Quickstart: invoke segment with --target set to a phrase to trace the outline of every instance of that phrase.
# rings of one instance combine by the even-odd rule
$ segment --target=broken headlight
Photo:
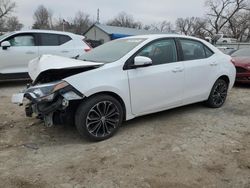
[[[35,100],[38,102],[44,101],[48,101],[48,102],[53,100],[55,96],[55,93],[60,90],[70,85],[67,82],[63,81],[57,81],[59,82],[54,82],[46,84],[43,84],[28,88],[25,93],[25,95],[28,99]]]

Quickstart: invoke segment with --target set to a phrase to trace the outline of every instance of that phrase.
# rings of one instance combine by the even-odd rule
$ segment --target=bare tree
[[[185,35],[189,35],[203,38],[211,32],[208,28],[207,26],[207,22],[205,19],[197,17],[189,17],[187,18],[178,18],[176,21],[176,30]]]
[[[153,30],[163,32],[169,32],[169,33],[173,31],[174,30],[173,27],[172,23],[167,21],[162,21],[162,22],[151,24],[151,28],[150,26],[151,30]]]
[[[145,30],[151,30],[151,26],[149,25],[144,25],[143,28]]]
[[[8,18],[6,22],[6,30],[9,31],[15,31],[20,30],[23,26],[23,24],[21,24],[16,16],[14,16],[9,18]]]
[[[222,29],[239,11],[248,9],[248,0],[208,0],[206,1],[206,5],[208,8],[208,12],[207,16],[209,23],[214,30],[217,35]]]
[[[192,23],[190,19],[188,18],[178,18],[176,21],[176,27],[177,31],[178,31],[185,35],[190,35],[191,31]]]
[[[5,30],[5,20],[4,19],[0,19],[0,35],[2,31],[3,33]]]
[[[33,17],[35,21],[35,23],[34,23],[32,28],[35,29],[51,29],[52,27],[52,11],[51,11],[42,5],[40,5],[36,10],[34,13]]]
[[[138,21],[135,21],[132,15],[130,15],[124,12],[121,12],[120,14],[113,19],[107,22],[107,25],[123,27],[134,28],[141,29],[142,27],[142,23]]]
[[[16,6],[16,3],[11,1],[12,0],[0,0],[0,19],[4,18],[5,17],[13,11]]]
[[[73,32],[78,34],[82,34],[89,28],[92,23],[90,20],[89,15],[84,13],[85,12],[78,11],[80,12],[77,12],[72,22],[73,30]]]
[[[250,24],[250,12],[248,11],[244,12],[240,12],[234,15],[228,22],[227,26],[225,28],[225,32],[226,32],[235,38],[236,38],[240,41],[243,41],[246,37],[248,30],[249,32]]]
[[[82,35],[89,27],[93,24],[89,17],[90,17],[89,15],[84,13],[85,12],[79,11],[75,14],[74,18],[69,18],[66,20],[62,18],[59,18],[56,22],[56,23],[53,27],[53,29],[62,30],[66,31],[71,32]]]

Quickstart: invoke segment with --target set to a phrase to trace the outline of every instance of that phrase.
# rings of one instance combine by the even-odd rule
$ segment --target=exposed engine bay
[[[73,115],[75,112],[78,101],[83,99],[84,95],[62,79],[78,74],[95,69],[103,65],[102,63],[85,62],[80,60],[71,59],[57,56],[45,55],[31,61],[29,65],[29,74],[33,81],[29,86],[28,84],[26,89],[21,93],[13,95],[12,102],[23,105],[23,99],[26,99],[25,108],[26,116],[31,117],[35,114],[38,118],[42,119],[47,127],[51,127],[55,124],[71,124],[74,122]]]

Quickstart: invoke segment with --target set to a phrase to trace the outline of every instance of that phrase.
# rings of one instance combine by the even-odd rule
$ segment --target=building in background
[[[105,25],[99,24],[94,24],[84,33],[85,39],[88,42],[93,46],[91,47],[95,47],[102,44],[107,42],[113,40],[120,38],[137,35],[154,34],[162,34],[162,32],[149,30],[138,29],[122,27],[112,26]]]

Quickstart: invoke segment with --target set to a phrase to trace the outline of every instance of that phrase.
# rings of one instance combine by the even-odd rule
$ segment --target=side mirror
[[[144,56],[136,56],[134,59],[134,63],[133,67],[136,68],[150,66],[152,65],[152,59],[149,58]]]
[[[11,45],[9,41],[5,41],[1,43],[1,46],[3,50],[7,50],[7,47],[8,49]]]

